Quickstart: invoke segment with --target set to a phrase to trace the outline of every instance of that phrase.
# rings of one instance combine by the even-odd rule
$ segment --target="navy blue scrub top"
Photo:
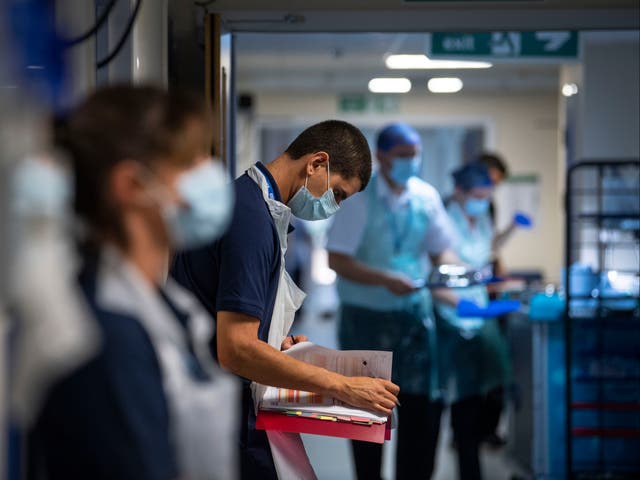
[[[103,346],[99,355],[56,384],[49,393],[29,441],[29,468],[33,471],[45,471],[47,480],[100,480],[115,479],[170,480],[179,476],[174,448],[170,439],[168,406],[162,384],[162,375],[158,359],[147,332],[134,317],[101,309],[96,303],[96,270],[95,263],[86,265],[80,276],[80,284],[103,335]]]
[[[216,320],[218,311],[229,311],[248,315],[260,319],[258,335],[261,340],[267,341],[279,279],[281,256],[277,231],[259,185],[245,173],[235,181],[236,200],[232,220],[227,232],[218,240],[201,248],[177,254],[173,261],[170,273],[174,279],[196,295],[211,316]],[[257,167],[263,172],[272,188],[274,199],[281,201],[281,196],[275,181],[263,164],[257,163]],[[217,359],[217,351],[214,336],[212,349]]]
[[[245,173],[235,181],[236,200],[232,220],[227,232],[217,241],[202,248],[178,254],[174,259],[170,273],[180,283],[194,294],[205,307],[212,318],[217,319],[217,311],[228,311],[245,314],[260,319],[258,338],[267,341],[279,280],[281,253],[277,231],[259,185]],[[278,480],[273,462],[268,440],[264,431],[255,429],[255,413],[248,380],[243,379],[242,408],[242,418],[240,428],[240,454],[241,476],[242,480]],[[276,182],[262,163],[256,163],[267,179],[274,200],[282,201]],[[217,358],[216,339],[214,335],[212,346],[213,355]]]

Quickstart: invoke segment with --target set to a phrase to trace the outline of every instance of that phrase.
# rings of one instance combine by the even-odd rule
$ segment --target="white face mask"
[[[468,198],[464,203],[464,210],[469,216],[476,217],[480,216],[488,212],[490,205],[489,199],[485,198],[480,199],[478,198]]]
[[[23,217],[32,217],[36,216],[58,218],[64,215],[69,207],[73,196],[72,176],[67,172],[52,159],[27,158],[18,164],[12,178],[12,207],[15,213]]]
[[[304,220],[320,220],[327,219],[338,211],[339,206],[335,200],[333,191],[330,187],[330,175],[329,164],[327,161],[327,189],[321,197],[314,197],[307,188],[308,174],[305,180],[305,184],[291,199],[288,203],[293,215]]]
[[[163,217],[173,246],[180,250],[195,248],[213,241],[224,233],[231,217],[234,200],[232,184],[228,181],[227,176],[220,164],[208,160],[201,165],[181,175],[177,182],[177,192],[185,206],[160,200]]]

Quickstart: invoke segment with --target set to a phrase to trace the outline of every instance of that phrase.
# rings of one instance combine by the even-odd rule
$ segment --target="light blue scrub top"
[[[506,385],[510,377],[510,364],[506,342],[495,319],[469,318],[458,318],[455,308],[437,303],[436,308],[438,313],[437,322],[440,360],[440,377],[446,401],[453,402],[475,395],[485,394],[495,388]],[[453,200],[446,208],[458,237],[453,249],[462,261],[475,268],[481,268],[490,261],[493,230],[492,223],[488,213],[477,218],[473,228],[459,204]],[[454,291],[460,298],[470,300],[481,306],[485,306],[489,300],[486,287],[479,285]]]
[[[339,333],[341,347],[347,349],[381,349],[394,351],[394,380],[404,393],[427,395],[433,399],[440,397],[440,383],[438,377],[436,332],[430,293],[426,288],[404,296],[395,295],[383,287],[354,283],[339,276],[338,291],[343,307]],[[425,244],[433,209],[440,205],[430,204],[426,196],[409,194],[408,203],[400,205],[393,212],[383,196],[377,194],[378,179],[374,176],[365,192],[367,220],[361,240],[354,257],[359,261],[373,268],[401,273],[414,280],[425,279],[429,271],[428,253]]]
[[[454,250],[462,262],[476,269],[483,267],[490,261],[493,232],[491,220],[488,213],[477,217],[473,228],[458,202],[451,201],[447,207],[447,211],[457,235],[457,240],[454,246]],[[450,323],[464,331],[464,333],[470,336],[476,331],[481,328],[485,321],[481,318],[459,318],[454,307],[438,304],[437,308],[440,315]],[[479,285],[461,289],[456,289],[455,292],[459,298],[473,301],[479,306],[486,306],[489,300],[486,287]]]
[[[430,268],[425,242],[432,212],[437,207],[424,200],[428,197],[409,196],[408,203],[392,211],[385,198],[378,194],[378,177],[374,175],[364,193],[367,197],[367,222],[358,248],[354,256],[359,261],[373,268],[401,273],[414,280],[425,280]],[[395,295],[385,287],[361,284],[339,277],[337,287],[341,303],[381,311],[407,311],[419,306],[427,311],[431,311],[432,305],[429,291],[424,289],[402,296]]]

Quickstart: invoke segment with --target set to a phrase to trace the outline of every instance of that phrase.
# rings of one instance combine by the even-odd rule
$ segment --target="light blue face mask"
[[[490,204],[489,199],[484,199],[470,198],[465,201],[464,205],[464,209],[467,214],[472,217],[477,217],[482,215],[488,212]]]
[[[177,182],[177,191],[184,205],[171,204],[162,206],[162,212],[173,246],[179,249],[186,249],[198,247],[213,241],[224,233],[232,213],[233,199],[233,189],[222,167],[208,160],[201,165],[183,174]]]
[[[339,206],[335,200],[333,191],[330,187],[330,178],[329,163],[327,163],[327,189],[321,197],[314,197],[307,188],[308,174],[305,180],[305,184],[290,200],[287,205],[291,208],[292,214],[301,219],[308,220],[320,220],[327,219],[338,211]]]
[[[420,156],[416,156],[411,158],[401,157],[393,159],[392,167],[389,174],[392,180],[399,185],[406,185],[411,177],[418,176],[420,171]]]

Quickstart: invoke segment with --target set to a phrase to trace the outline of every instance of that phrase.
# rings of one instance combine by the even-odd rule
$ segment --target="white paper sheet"
[[[355,350],[349,351],[342,351],[330,349],[316,345],[310,342],[302,342],[290,348],[285,353],[297,359],[346,376],[365,376],[390,380],[391,376],[392,360],[392,352]],[[341,416],[362,417],[378,423],[385,423],[388,417],[379,415],[374,412],[348,406],[336,399],[308,392],[272,387],[268,387],[261,403],[260,409],[278,411],[295,409],[301,411],[332,416]]]

